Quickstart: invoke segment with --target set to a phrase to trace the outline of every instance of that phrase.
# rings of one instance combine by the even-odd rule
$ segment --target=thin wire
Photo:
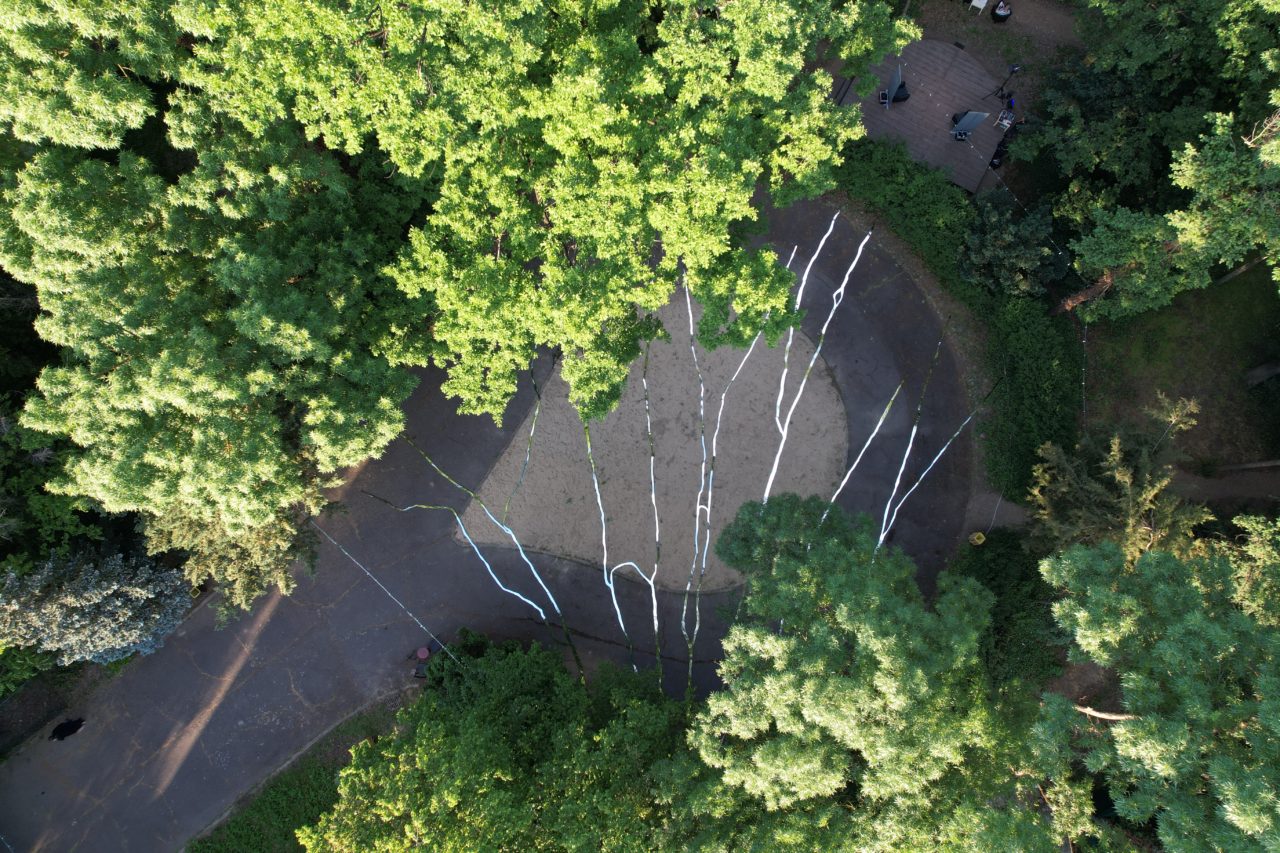
[[[507,520],[511,503],[524,482],[531,458],[537,424],[543,400],[536,378],[531,369],[530,376],[536,400],[532,415],[531,425],[527,440],[525,457],[516,483],[504,504],[501,517],[502,524]],[[560,355],[556,352],[552,362],[552,376]]]
[[[452,485],[469,496],[481,509],[489,520],[511,539],[523,561],[550,602],[557,615],[562,614],[558,603],[527,554],[518,538],[510,527],[496,518],[482,499],[472,490],[464,486],[437,465],[431,457],[410,438],[406,438],[406,442],[439,474]],[[451,507],[440,507],[432,505],[414,505],[421,508],[440,509],[449,509],[457,518],[460,529],[467,535],[460,516]],[[538,607],[539,613],[542,614],[542,609]]]
[[[392,600],[438,645],[443,649],[447,655],[462,667],[462,662],[450,651],[448,647],[371,572],[357,559],[311,518],[308,522],[317,530],[332,544],[336,547],[353,563],[359,568]]]
[[[1003,499],[1003,494],[997,494],[997,501],[994,508],[990,522],[984,534],[985,535],[989,534],[992,529],[993,529],[997,515]]]
[[[1087,322],[1082,322],[1083,332],[1082,336],[1081,383],[1082,421],[1086,425],[1088,421],[1087,408],[1086,383],[1087,351],[1087,338],[1088,326]]]

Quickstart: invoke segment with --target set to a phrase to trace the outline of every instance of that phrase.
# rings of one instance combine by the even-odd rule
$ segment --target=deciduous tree
[[[1275,36],[1280,20],[1280,7],[1270,0],[1193,0],[1173,5],[1127,0],[1089,0],[1079,21],[1088,47],[1085,55],[1054,72],[1043,98],[1047,119],[1039,131],[1029,134],[1022,151],[1045,150],[1056,162],[1066,185],[1055,201],[1055,214],[1076,224],[1079,236],[1071,243],[1078,271],[1088,284],[1068,303],[1089,318],[1121,317],[1167,305],[1179,291],[1209,285],[1217,268],[1233,266],[1254,252],[1261,252],[1274,267],[1280,258],[1280,209],[1275,200],[1280,171],[1274,146],[1275,110],[1280,104],[1280,51]]]
[[[460,662],[440,657],[433,660],[427,687],[416,704],[401,713],[396,730],[375,742],[358,744],[338,779],[339,799],[333,810],[297,835],[306,848],[313,851],[510,850],[652,850],[667,821],[654,796],[651,769],[680,747],[684,714],[681,706],[661,696],[648,678],[605,670],[588,687],[567,672],[559,655],[537,647],[492,646],[466,639],[452,647]]]
[[[302,507],[317,508],[323,478],[380,451],[401,429],[400,403],[414,386],[413,378],[378,351],[396,348],[395,309],[406,304],[376,270],[396,247],[377,242],[380,229],[362,225],[366,203],[390,197],[377,211],[405,221],[414,209],[413,195],[372,179],[358,189],[332,156],[306,147],[297,127],[277,126],[258,139],[182,95],[169,112],[172,142],[197,153],[196,167],[169,187],[143,159],[122,151],[113,163],[60,148],[37,154],[13,180],[0,232],[0,260],[15,276],[36,286],[43,313],[36,323],[42,337],[65,348],[67,358],[43,372],[23,420],[28,428],[70,439],[78,448],[50,488],[60,493],[87,496],[108,512],[142,512],[169,545],[196,553],[213,541],[266,542],[263,531]],[[241,562],[240,578],[249,581],[249,567],[262,564],[265,574],[237,590],[241,602],[282,577],[291,548],[277,548]],[[180,528],[200,535],[176,542]]]
[[[793,319],[786,307],[791,278],[768,251],[747,249],[730,239],[735,228],[758,217],[754,194],[762,184],[778,205],[831,188],[842,144],[860,133],[857,111],[834,106],[824,62],[839,57],[855,75],[903,43],[913,30],[880,2],[750,0],[712,7],[693,3],[608,2],[356,3],[304,3],[288,0],[233,10],[183,3],[176,14],[185,27],[208,38],[189,77],[251,130],[292,116],[328,146],[353,153],[377,146],[402,173],[439,179],[439,194],[424,222],[416,226],[391,274],[405,294],[432,299],[433,358],[450,372],[445,388],[468,411],[500,415],[537,346],[559,347],[572,399],[589,418],[612,409],[642,342],[660,333],[649,313],[666,304],[681,277],[703,304],[703,342],[747,342],[763,327],[771,340]]]

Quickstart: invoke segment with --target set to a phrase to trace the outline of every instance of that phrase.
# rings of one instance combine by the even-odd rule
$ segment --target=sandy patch
[[[532,412],[525,419],[477,493],[499,517],[509,500],[507,521],[525,547],[601,566],[601,525],[586,454],[582,424],[567,398],[567,386],[557,374],[544,390],[530,461],[520,489],[515,488],[524,465]],[[702,453],[698,435],[698,384],[689,348],[688,317],[682,296],[658,313],[673,340],[652,344],[648,368],[661,546],[656,583],[667,589],[684,589],[694,558],[694,508],[698,496]],[[656,558],[641,361],[634,364],[627,390],[617,409],[590,431],[607,522],[609,565],[633,560],[648,574]],[[774,416],[784,345],[771,349],[759,343],[727,393],[717,446],[711,519],[714,539],[746,500],[760,500],[779,442]],[[819,357],[793,418],[772,494],[789,491],[829,497],[845,470],[849,432],[843,406],[826,364]],[[743,357],[744,350],[725,348],[712,352],[697,347],[705,385],[706,441],[709,456],[722,391]],[[462,518],[478,543],[505,546],[511,544],[472,501]],[[721,563],[712,550],[706,561],[703,590],[725,589],[740,582],[739,574]],[[795,389],[815,347],[798,329],[791,349],[789,391]]]

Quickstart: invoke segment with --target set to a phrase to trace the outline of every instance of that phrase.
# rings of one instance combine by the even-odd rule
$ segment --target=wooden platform
[[[862,120],[870,138],[904,140],[913,159],[930,164],[949,173],[954,183],[971,192],[976,192],[980,186],[994,182],[996,178],[987,175],[988,164],[1004,132],[995,126],[1003,102],[990,94],[1000,84],[960,47],[936,40],[922,40],[907,45],[900,56],[892,58],[871,70],[878,82],[870,96],[861,102]],[[967,142],[957,142],[951,137],[952,116],[968,110],[990,112],[989,117],[972,133]],[[900,61],[910,99],[885,107],[878,102],[878,93],[887,87]],[[837,80],[836,93],[843,105],[858,99],[855,88]]]

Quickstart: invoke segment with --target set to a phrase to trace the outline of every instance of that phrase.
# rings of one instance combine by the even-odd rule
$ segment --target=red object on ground
[[[416,652],[417,659],[425,662],[430,656],[430,649],[426,647],[419,647]]]

